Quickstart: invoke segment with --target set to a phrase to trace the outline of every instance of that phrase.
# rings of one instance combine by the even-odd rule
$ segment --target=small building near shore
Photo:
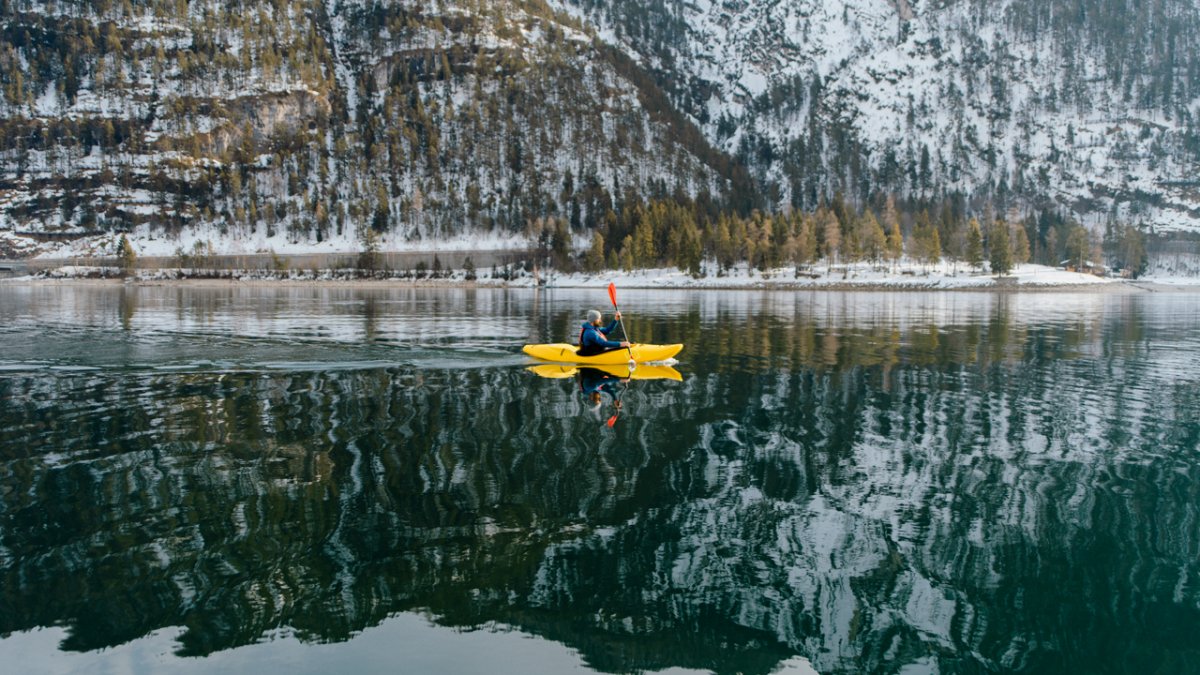
[[[1087,260],[1083,261],[1081,265],[1079,261],[1071,260],[1065,260],[1060,262],[1059,268],[1069,272],[1076,272],[1090,274],[1101,277],[1106,277],[1109,273],[1107,268],[1102,264]]]

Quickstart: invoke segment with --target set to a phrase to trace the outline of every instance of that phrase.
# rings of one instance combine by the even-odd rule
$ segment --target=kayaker
[[[601,327],[602,317],[600,312],[594,309],[587,312],[587,321],[582,324],[579,339],[578,356],[591,356],[618,349],[630,347],[630,342],[624,341],[619,342],[608,340],[607,336],[614,330],[621,320],[621,315],[619,311],[615,313],[613,322],[605,327]]]

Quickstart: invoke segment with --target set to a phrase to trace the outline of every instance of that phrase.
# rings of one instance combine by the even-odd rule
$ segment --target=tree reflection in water
[[[184,626],[178,653],[196,656],[255,642],[274,628],[289,627],[307,641],[341,641],[401,610],[428,609],[445,625],[474,626],[500,621],[578,648],[593,669],[616,672],[680,666],[764,674],[797,652],[822,672],[892,671],[922,661],[949,672],[982,670],[1176,672],[1200,669],[1200,459],[1200,387],[1173,369],[1168,355],[1194,354],[1198,342],[1185,330],[1163,329],[1159,309],[1130,301],[1077,320],[1038,324],[997,298],[987,315],[964,320],[848,320],[836,313],[748,313],[702,318],[700,308],[638,324],[648,342],[669,335],[688,343],[683,381],[631,381],[621,423],[608,430],[587,415],[575,381],[541,379],[522,368],[367,367],[351,370],[103,370],[72,374],[20,370],[0,377],[0,634],[58,624],[70,629],[62,649],[87,650],[119,644],[165,626]],[[121,296],[120,329],[136,325],[137,302]],[[360,319],[376,334],[383,309],[369,302]],[[567,312],[538,319],[551,327],[570,321]]]

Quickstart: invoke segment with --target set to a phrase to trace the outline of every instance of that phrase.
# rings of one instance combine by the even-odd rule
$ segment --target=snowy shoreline
[[[494,242],[469,241],[477,266],[463,253],[468,247],[449,247],[427,251],[388,251],[391,255],[409,256],[376,261],[382,265],[374,271],[352,269],[359,254],[286,256],[273,260],[269,269],[237,257],[199,256],[193,268],[179,268],[174,258],[163,258],[133,270],[134,278],[126,282],[116,267],[116,259],[78,260],[91,263],[48,267],[28,276],[0,279],[0,283],[131,283],[146,285],[177,284],[306,285],[321,284],[372,287],[440,287],[463,286],[502,288],[602,288],[613,282],[621,288],[798,291],[863,291],[1128,292],[1200,289],[1200,277],[1151,275],[1138,280],[1096,276],[1038,264],[1019,264],[1001,279],[989,274],[986,266],[974,270],[960,261],[921,262],[906,256],[893,263],[865,262],[840,263],[825,261],[801,268],[791,266],[760,270],[743,263],[721,269],[711,258],[704,261],[698,276],[673,267],[595,272],[563,272],[547,266],[535,271],[526,250],[520,260],[508,255],[520,250]],[[446,269],[437,260],[437,253],[445,254]]]
[[[510,279],[484,277],[468,281],[461,270],[452,271],[444,278],[356,277],[338,277],[328,272],[315,276],[304,273],[273,277],[232,273],[225,276],[170,276],[161,272],[124,279],[116,276],[88,276],[83,268],[77,273],[69,272],[61,276],[28,276],[0,279],[0,285],[17,286],[90,285],[110,286],[251,287],[330,287],[376,289],[401,288],[453,288],[570,290],[603,289],[611,282],[624,289],[796,292],[911,292],[1094,293],[1131,294],[1149,292],[1200,292],[1200,279],[1193,282],[1109,279],[1055,270],[1061,273],[1048,278],[1043,274],[1013,275],[1004,283],[996,283],[995,277],[984,275],[941,277],[892,276],[882,279],[842,279],[839,275],[814,279],[803,278],[737,275],[695,278],[675,270],[654,270],[593,274],[550,274],[539,285],[531,275]]]
[[[624,288],[651,289],[890,291],[923,291],[946,290],[1010,292],[1085,291],[1135,292],[1200,289],[1200,269],[1151,269],[1149,275],[1137,280],[1096,276],[1043,265],[1021,264],[1000,280],[988,273],[986,262],[981,269],[972,269],[959,259],[925,263],[906,256],[892,263],[862,261],[849,263],[824,260],[799,269],[789,266],[766,270],[755,269],[744,262],[722,270],[711,257],[704,260],[698,277],[673,267],[595,272],[564,272],[544,267],[536,277],[529,262],[532,254],[527,240],[510,236],[477,236],[435,241],[381,241],[375,273],[353,270],[362,254],[351,239],[328,240],[319,246],[272,241],[275,246],[251,246],[218,238],[215,244],[196,238],[153,238],[134,236],[138,267],[134,284],[193,283],[383,285],[440,287],[464,285],[516,288],[600,288],[612,282]],[[47,242],[35,246],[39,254],[25,257],[27,268],[17,268],[14,274],[31,273],[28,277],[0,278],[0,282],[55,283],[75,279],[85,282],[121,276],[112,253],[116,248],[115,234],[66,242]],[[190,257],[197,269],[181,269],[176,266]],[[468,282],[465,266],[471,266],[477,280]],[[576,241],[572,243],[578,254],[586,242]]]

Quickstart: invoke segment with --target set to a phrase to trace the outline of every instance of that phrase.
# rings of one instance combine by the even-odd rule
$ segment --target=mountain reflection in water
[[[283,627],[309,642],[343,641],[399,612],[424,611],[448,626],[508,625],[578,649],[589,667],[606,673],[684,667],[765,674],[798,653],[821,672],[894,672],[909,664],[944,672],[1200,672],[1200,298],[1189,296],[1053,296],[693,293],[626,295],[639,340],[685,342],[680,378],[626,381],[620,424],[597,424],[575,378],[538,378],[516,354],[522,341],[560,339],[596,293],[313,289],[0,289],[0,636],[41,626],[66,626],[63,650],[95,650],[180,625],[177,654],[198,656],[258,642]]]

